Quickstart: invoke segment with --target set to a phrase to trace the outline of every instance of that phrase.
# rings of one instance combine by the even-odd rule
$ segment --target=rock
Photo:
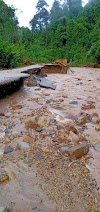
[[[34,129],[30,128],[29,129],[29,136],[35,140],[36,135]]]
[[[12,126],[13,128],[16,124],[13,122],[9,124],[8,128],[11,129],[12,129]]]
[[[4,151],[0,149],[0,161],[3,157],[3,155]]]
[[[95,117],[99,118],[99,115],[97,113],[93,113],[91,116],[91,117]]]
[[[83,104],[81,108],[82,110],[86,110],[95,109],[95,106],[92,104]]]
[[[27,149],[29,149],[30,146],[28,146],[30,145],[25,142],[21,141],[19,141],[18,144],[18,148],[22,150]]]
[[[86,124],[86,123],[91,121],[91,116],[89,114],[83,113],[81,114],[80,114],[76,120],[76,124],[78,125],[82,125]]]
[[[96,131],[100,131],[100,124],[98,124],[95,128]]]
[[[21,134],[19,132],[15,131],[13,131],[11,135],[12,135],[13,138],[15,138],[19,136]]]
[[[1,118],[2,116],[6,116],[5,115],[4,113],[0,113]]]
[[[40,87],[49,88],[53,89],[54,91],[56,88],[56,86],[54,85],[52,85],[54,84],[47,79],[45,78],[39,78],[39,83]]]
[[[5,134],[9,134],[10,133],[8,129],[6,129],[4,130]]]
[[[94,124],[98,123],[98,118],[97,117],[93,117],[92,120],[92,121]]]
[[[70,103],[68,104],[77,105],[78,103],[78,102],[74,100],[72,100],[68,102]]]
[[[94,148],[96,151],[100,152],[100,143],[99,143],[95,145]]]
[[[78,143],[79,141],[79,139],[78,134],[77,136],[74,132],[70,131],[68,138],[69,141],[70,139],[70,142],[74,143]]]
[[[79,133],[79,131],[75,126],[71,126],[70,129],[74,134],[78,135]]]
[[[18,101],[13,101],[10,105],[10,109],[15,110],[22,109],[23,105],[22,107],[22,104],[17,102]]]
[[[89,144],[85,143],[83,144],[79,144],[68,148],[67,146],[64,150],[63,148],[63,153],[68,155],[70,157],[74,159],[78,159],[85,155],[89,152]]]
[[[37,128],[36,131],[39,132],[43,131],[43,128]]]
[[[50,94],[46,93],[45,96],[50,96]]]
[[[42,90],[40,89],[42,88],[36,88],[33,90],[38,91]]]
[[[63,153],[61,154],[66,154],[66,153],[69,148],[68,146],[64,146],[60,148],[60,151]]]
[[[41,152],[40,151],[36,151],[38,152],[35,152],[34,156],[36,159],[40,159],[44,157],[43,156]]]
[[[47,116],[40,116],[38,119],[38,124],[40,127],[44,127],[49,126],[50,121],[48,117],[47,119]]]
[[[27,120],[26,127],[29,129],[35,129],[39,128],[38,122],[37,124],[35,121],[34,119],[34,121],[30,120],[28,122]]]
[[[34,142],[35,140],[36,139],[30,136],[25,136],[23,139],[23,141],[30,144]]]
[[[4,138],[5,134],[5,132],[1,132],[3,133],[0,133],[0,139]]]
[[[68,98],[68,96],[66,95],[61,96],[64,98]]]
[[[53,101],[50,100],[47,100],[46,103],[49,104]]]
[[[37,207],[33,207],[35,208],[32,208],[31,212],[37,212]]]
[[[7,167],[4,168],[4,169],[9,177],[9,180],[11,180],[15,179],[16,175],[16,174]]]
[[[7,173],[5,172],[1,173],[0,174],[0,183],[2,183],[10,179],[9,178],[9,177]]]
[[[7,147],[9,148],[5,149],[4,154],[6,154],[11,153],[14,149],[11,147]]]
[[[5,117],[10,117],[11,116],[11,112],[7,112],[6,114],[5,112]]]
[[[26,83],[27,86],[29,87],[33,87],[38,85],[37,80],[32,78],[30,79],[28,79]]]

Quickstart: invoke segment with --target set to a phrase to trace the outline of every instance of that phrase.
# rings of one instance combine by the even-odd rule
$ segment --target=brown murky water
[[[82,68],[71,68],[74,70],[74,74],[63,75],[57,74],[48,75],[47,78],[55,83],[57,87],[55,91],[53,90],[41,88],[42,89],[37,89],[37,87],[29,87],[25,86],[15,93],[1,100],[0,101],[0,114],[7,114],[0,117],[0,123],[8,127],[9,123],[14,123],[13,126],[9,132],[4,138],[0,140],[2,146],[6,147],[11,146],[17,150],[9,154],[3,156],[3,162],[1,162],[1,170],[6,167],[12,173],[14,173],[16,177],[11,179],[6,185],[0,185],[0,207],[8,207],[13,211],[24,212],[33,211],[54,212],[58,211],[71,212],[75,212],[78,210],[81,212],[100,212],[96,207],[97,199],[95,200],[96,192],[100,191],[100,167],[99,163],[100,159],[100,152],[94,150],[94,145],[100,142],[100,131],[95,131],[96,123],[87,123],[84,129],[84,133],[88,139],[91,145],[89,155],[89,160],[84,160],[86,167],[81,168],[83,173],[82,177],[85,177],[84,173],[89,171],[88,176],[86,173],[88,184],[90,179],[95,179],[97,184],[93,191],[94,203],[92,197],[91,198],[92,203],[88,202],[90,197],[85,198],[85,194],[82,190],[83,181],[78,185],[80,173],[81,160],[71,165],[72,169],[66,168],[66,173],[61,161],[58,165],[57,160],[55,165],[59,168],[54,168],[50,174],[48,168],[50,163],[48,154],[47,162],[42,158],[41,153],[37,151],[33,142],[30,152],[25,152],[16,148],[17,142],[22,139],[23,136],[27,135],[27,131],[25,125],[25,121],[31,118],[35,112],[35,109],[47,108],[48,113],[52,114],[59,123],[75,120],[79,113],[83,112],[82,105],[92,101],[96,108],[84,111],[89,114],[97,113],[100,118],[100,69]],[[71,183],[72,188],[68,194],[64,191],[70,189],[65,187],[67,180]],[[36,152],[36,158],[31,160],[30,156]],[[73,101],[77,101],[77,104],[69,104],[71,100]],[[74,175],[77,171],[76,178]],[[77,185],[79,187],[79,194]],[[67,171],[69,175],[66,175]],[[98,191],[95,191],[96,187]],[[69,195],[68,199],[66,195]],[[68,176],[70,176],[68,180]]]

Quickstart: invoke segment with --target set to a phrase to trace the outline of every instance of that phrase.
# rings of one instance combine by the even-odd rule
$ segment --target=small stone
[[[39,128],[39,126],[35,121],[29,120],[30,121],[26,122],[26,127],[29,129],[35,129]]]
[[[47,119],[47,116],[40,116],[38,119],[38,124],[40,127],[44,127],[49,126],[50,121],[48,117]]]
[[[5,115],[4,113],[0,113],[1,118],[2,116],[6,116]]]
[[[4,130],[5,134],[9,134],[10,133],[8,129],[6,129]]]
[[[12,137],[15,138],[19,136],[21,134],[19,132],[15,131],[12,132]]]
[[[87,105],[83,104],[81,108],[82,110],[86,110],[95,109],[95,106],[92,104],[85,104]]]
[[[5,134],[5,132],[1,132],[3,133],[0,133],[0,139],[4,138]]]
[[[0,149],[0,161],[3,157],[3,155],[4,151]]]
[[[10,179],[9,178],[9,177],[7,173],[5,171],[4,173],[0,173],[0,183],[2,183]]]
[[[86,123],[91,121],[91,116],[88,114],[83,113],[81,114],[80,114],[78,118],[76,120],[77,125],[82,125],[86,124]]]
[[[68,148],[68,146],[64,151],[63,149],[64,152],[63,153],[68,155],[70,157],[74,159],[78,159],[85,155],[89,152],[89,144],[85,143],[83,144],[79,144]]]
[[[33,207],[35,208],[32,208],[31,212],[37,212],[37,207]]]
[[[63,154],[67,154],[66,153],[69,148],[68,146],[64,146],[60,148],[60,150]]]
[[[47,100],[46,102],[47,104],[51,103],[51,100]]]
[[[50,96],[50,94],[46,93],[45,96]]]
[[[100,152],[100,143],[99,143],[95,145],[94,148],[96,151]]]
[[[25,149],[29,149],[30,146],[28,146],[30,145],[22,141],[19,141],[18,144],[18,148],[22,150]]]
[[[11,180],[15,179],[16,175],[14,172],[7,167],[4,168],[4,169],[9,177],[9,180]]]
[[[78,102],[74,100],[70,101],[69,100],[69,104],[76,105],[78,104]]]
[[[74,143],[78,143],[79,141],[79,139],[78,134],[77,136],[74,132],[70,131],[68,138],[68,140],[69,140]]]
[[[43,156],[41,152],[39,151],[37,151],[34,155],[35,158],[38,159],[43,158]]]
[[[30,136],[25,136],[23,139],[23,141],[30,144],[34,143],[35,140],[36,139]]]
[[[39,132],[43,131],[43,128],[37,128],[36,131]]]
[[[98,124],[95,128],[96,131],[100,131],[100,124]]]
[[[13,122],[9,124],[8,128],[10,129],[15,126],[15,123]]]
[[[10,117],[11,116],[11,112],[7,112],[6,114],[5,112],[5,117]]]
[[[9,148],[5,149],[4,154],[6,154],[11,153],[14,149],[11,147],[7,147]]]
[[[92,120],[92,121],[95,125],[98,121],[98,118],[97,117],[93,117]]]
[[[61,96],[64,98],[68,98],[68,96],[66,95]]]
[[[36,88],[33,90],[38,91],[42,90],[40,89],[42,88]]]

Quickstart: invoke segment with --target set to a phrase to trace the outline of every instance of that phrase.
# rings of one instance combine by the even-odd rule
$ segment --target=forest
[[[16,10],[13,6],[9,6],[5,4],[3,0],[0,0],[0,68],[6,69],[21,66],[26,59],[35,63],[46,63],[51,62],[57,59],[67,58],[72,66],[76,66],[90,64],[100,64],[100,0],[90,0],[83,8],[82,4],[82,0],[54,0],[51,8],[49,12],[48,3],[44,0],[38,0],[36,7],[37,12],[30,21],[30,28],[26,27],[19,27],[18,20],[16,16]]]

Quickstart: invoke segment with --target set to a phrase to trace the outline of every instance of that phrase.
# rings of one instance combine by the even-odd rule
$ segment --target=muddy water
[[[89,114],[96,113],[100,118],[100,69],[82,68],[72,68],[76,72],[66,75],[57,74],[48,75],[48,79],[52,81],[56,84],[57,88],[55,91],[48,89],[41,88],[35,87],[27,87],[25,86],[15,93],[9,96],[4,99],[0,100],[0,114],[6,114],[6,116],[2,117],[1,123],[5,121],[5,125],[8,126],[8,122],[15,124],[11,133],[17,133],[17,137],[13,138],[7,135],[4,142],[5,147],[10,145],[14,148],[16,148],[16,142],[22,138],[23,136],[27,135],[27,130],[26,130],[24,121],[30,118],[34,112],[36,108],[46,107],[48,111],[54,116],[57,121],[61,122],[65,122],[76,119],[80,112],[83,112],[82,105],[92,101],[95,106],[95,109],[89,109],[85,111]],[[0,207],[7,207],[14,211],[23,212],[32,211],[39,212],[37,211],[50,212],[63,211],[68,212],[72,211],[76,212],[78,210],[83,212],[87,212],[91,210],[84,209],[84,207],[76,204],[79,200],[75,200],[75,194],[73,198],[76,202],[70,206],[69,210],[63,208],[62,204],[67,204],[67,202],[64,203],[62,195],[59,192],[60,188],[58,183],[58,188],[59,188],[55,194],[55,199],[51,198],[52,195],[48,195],[49,191],[53,194],[53,192],[50,188],[48,184],[49,180],[49,175],[45,182],[44,178],[45,174],[44,166],[42,171],[43,179],[40,174],[39,176],[38,167],[40,163],[34,163],[34,166],[29,166],[30,162],[30,157],[25,158],[25,154],[31,154],[23,151],[19,153],[19,149],[16,149],[14,157],[12,152],[10,156],[4,156],[3,160],[3,164],[1,164],[1,169],[7,167],[11,173],[14,172],[17,178],[11,180],[6,184],[1,186],[0,189],[1,194],[0,197]],[[87,123],[87,127],[84,132],[88,139],[91,145],[89,156],[89,160],[87,160],[86,164],[87,168],[92,176],[96,180],[98,188],[100,188],[100,168],[99,164],[100,158],[100,152],[94,151],[94,145],[100,142],[100,131],[95,131],[95,124],[91,123]],[[70,101],[77,101],[77,104],[69,104]],[[60,177],[64,180],[63,173],[60,173]],[[73,179],[74,173],[70,180],[75,181],[74,177]],[[39,152],[36,157],[42,157]],[[34,152],[35,150],[34,143],[32,147]],[[57,193],[60,195],[57,202]],[[53,184],[56,179],[53,179],[52,183],[51,188]],[[74,186],[73,190],[77,193]],[[54,186],[54,191],[57,189]],[[98,211],[94,209],[93,211]],[[15,104],[15,108],[13,107]],[[56,174],[60,172],[54,173]],[[81,187],[80,192],[81,194]],[[84,202],[85,205],[85,199]]]

